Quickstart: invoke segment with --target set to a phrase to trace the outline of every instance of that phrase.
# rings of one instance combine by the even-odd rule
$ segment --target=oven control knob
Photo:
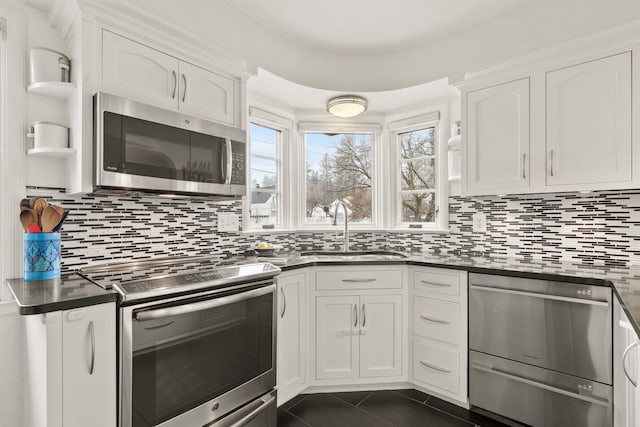
[[[215,402],[212,406],[211,410],[214,411],[218,410],[219,408],[219,403],[217,402]]]

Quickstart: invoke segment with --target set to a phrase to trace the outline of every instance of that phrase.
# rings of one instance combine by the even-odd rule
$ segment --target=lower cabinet
[[[402,375],[402,295],[349,295],[347,296],[319,296],[316,300],[317,379],[335,379],[389,377]]]
[[[306,272],[297,271],[290,273],[282,273],[276,280],[278,289],[277,336],[277,370],[278,406],[297,395],[306,386],[306,368],[307,364],[306,339],[306,323],[307,313],[305,309],[307,300],[306,285]]]
[[[614,378],[614,427],[632,427],[640,425],[640,390],[638,390],[640,378],[640,341],[632,327],[618,300],[614,298],[614,343],[613,356],[614,364],[613,368]]]
[[[117,357],[116,336],[116,307],[114,302],[37,315],[25,316],[25,323],[27,355],[25,378],[25,397],[27,401],[26,426],[67,427],[113,427],[117,425],[116,361]]]
[[[467,272],[434,268],[417,267],[411,270],[411,298],[412,302],[411,343],[412,348],[411,381],[429,392],[466,406],[468,402],[467,389],[467,361],[468,357],[467,322]]]

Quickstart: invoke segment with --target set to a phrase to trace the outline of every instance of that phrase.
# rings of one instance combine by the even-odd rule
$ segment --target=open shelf
[[[51,97],[62,99],[68,99],[73,93],[76,87],[75,83],[65,82],[38,82],[32,84],[28,86],[27,91],[30,93]]]
[[[57,158],[67,158],[75,154],[76,150],[73,148],[68,148],[46,147],[40,147],[38,148],[33,148],[28,150],[27,153],[30,156],[48,157]]]

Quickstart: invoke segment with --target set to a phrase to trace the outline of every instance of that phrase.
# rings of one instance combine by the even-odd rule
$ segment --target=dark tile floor
[[[300,395],[278,408],[278,427],[417,427],[421,426],[438,427],[502,427],[506,425],[416,390],[404,390],[376,391]]]

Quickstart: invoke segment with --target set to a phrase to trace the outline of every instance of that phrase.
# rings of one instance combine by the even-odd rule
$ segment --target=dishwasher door
[[[469,277],[469,348],[473,350],[612,385],[612,326],[611,289],[606,287],[471,273]]]
[[[613,423],[613,414],[612,403],[613,393],[612,386],[488,355],[470,351],[470,402],[472,406],[484,409],[532,426],[557,427],[579,426],[584,427],[611,427]]]

